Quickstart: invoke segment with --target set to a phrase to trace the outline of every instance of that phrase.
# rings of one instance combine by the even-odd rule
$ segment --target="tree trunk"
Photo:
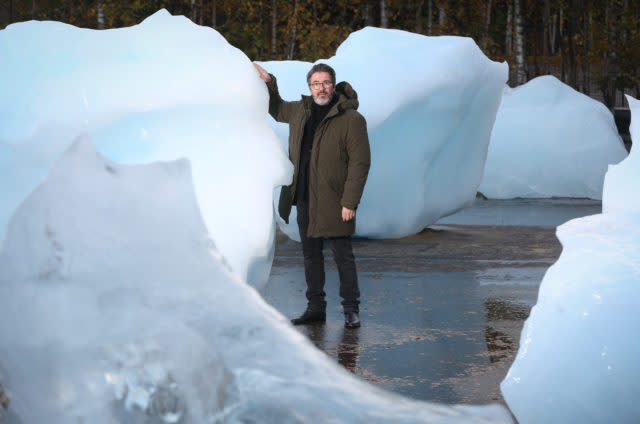
[[[552,56],[555,56],[557,52],[557,14],[554,13],[551,19],[552,20],[551,24],[550,41],[550,52]]]
[[[192,22],[196,23],[196,17],[197,19],[196,12],[196,0],[190,0],[190,18]]]
[[[604,102],[609,109],[613,109],[616,104],[616,84],[618,75],[617,52],[617,35],[618,16],[619,12],[615,0],[607,0],[606,9],[606,14],[609,18],[608,27],[608,39],[609,51],[607,55],[606,78],[606,82],[603,91]]]
[[[294,0],[294,6],[292,16],[291,16],[289,28],[290,28],[288,41],[287,46],[286,56],[287,60],[292,60],[294,55],[297,30],[297,18],[299,6],[298,0]]]
[[[529,74],[529,78],[534,78],[539,75],[541,75],[538,58],[539,46],[535,40],[539,40],[540,33],[539,28],[540,30],[540,22],[534,20],[532,31],[530,37],[534,41],[531,46],[531,55],[533,59],[533,71],[528,67]]]
[[[570,0],[569,3],[567,16],[568,20],[567,31],[567,43],[568,65],[568,84],[575,89],[577,89],[577,71],[575,45],[574,35],[576,34],[578,5],[576,0]]]
[[[525,41],[524,38],[524,34],[523,21],[521,11],[521,0],[514,0],[514,6],[516,42],[516,83],[519,85],[526,83],[525,55],[524,46]]]
[[[217,0],[212,0],[212,28],[216,28],[217,24]]]
[[[365,26],[375,26],[372,9],[373,11],[373,8],[371,2],[371,0],[367,0],[364,5],[363,8],[363,16],[365,24]]]
[[[485,23],[482,41],[481,44],[482,44],[481,48],[486,54],[489,35],[489,31],[491,19],[492,5],[492,0],[487,0],[487,3],[485,19]]]
[[[423,24],[422,13],[424,4],[424,0],[418,0],[417,4],[416,13],[416,21],[415,32],[421,34],[423,33]]]
[[[545,58],[549,56],[550,34],[550,27],[551,23],[550,18],[550,7],[549,0],[545,0],[544,4],[543,13],[543,43],[542,54]]]
[[[442,28],[445,25],[446,21],[446,9],[445,5],[440,5],[438,6],[439,16],[439,24]]]
[[[563,11],[562,6],[560,6],[558,27],[559,27],[558,33],[559,33],[558,41],[558,45],[559,53],[561,57],[561,75],[560,80],[566,83],[568,78],[567,77],[567,56],[565,46],[564,29],[563,31],[564,26]]]
[[[628,35],[627,29],[625,25],[623,25],[620,32],[620,38],[623,44],[627,43]],[[628,10],[628,0],[624,0],[623,3],[623,9],[622,16],[627,16]]]
[[[428,2],[428,35],[433,35],[433,0],[427,0]]]
[[[72,23],[74,19],[73,2],[74,1],[68,0],[64,3],[66,3],[66,22],[68,23]]]
[[[387,1],[385,0],[380,0],[380,27],[383,28],[388,28],[388,14]]]
[[[35,19],[36,18],[37,8],[37,2],[36,0],[32,0],[31,5],[31,19]]]
[[[588,95],[590,94],[590,84],[591,86],[589,57],[590,41],[591,4],[591,0],[586,0],[583,10],[583,56],[582,60],[583,92]]]
[[[199,21],[199,25],[203,26],[203,14],[204,10],[203,7],[203,0],[200,0],[199,9],[200,7]]]
[[[104,13],[104,7],[103,0],[98,0],[97,5],[97,29],[101,30],[105,28]]]
[[[512,56],[512,52],[513,48],[512,46],[513,34],[513,6],[511,2],[508,3],[507,18],[505,40],[505,57],[508,58]]]

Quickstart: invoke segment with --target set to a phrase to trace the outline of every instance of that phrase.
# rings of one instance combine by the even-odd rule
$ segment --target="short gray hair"
[[[314,73],[319,72],[325,72],[329,73],[333,84],[334,86],[336,83],[336,76],[335,71],[333,68],[326,64],[322,63],[318,63],[314,65],[313,66],[307,74],[307,82],[309,85],[311,77]]]

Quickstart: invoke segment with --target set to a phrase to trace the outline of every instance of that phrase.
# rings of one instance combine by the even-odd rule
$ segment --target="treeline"
[[[489,58],[496,60],[507,60],[511,67],[510,85],[519,85],[538,75],[553,74],[576,89],[600,99],[610,108],[623,103],[621,93],[628,92],[640,98],[640,0],[338,0],[327,2],[316,0],[2,0],[5,4],[0,7],[0,29],[11,23],[32,19],[60,21],[87,28],[103,29],[134,25],[163,7],[175,15],[185,15],[198,24],[214,27],[232,44],[241,49],[253,60],[279,60],[290,59],[311,61],[332,56],[340,43],[352,32],[367,26],[401,29],[427,35],[458,35],[472,37]]]

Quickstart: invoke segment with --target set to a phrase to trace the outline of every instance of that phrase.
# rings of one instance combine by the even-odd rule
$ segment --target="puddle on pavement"
[[[338,276],[336,270],[328,269],[326,287],[328,306],[326,324],[296,327],[319,348],[353,373],[377,386],[418,399],[450,403],[477,403],[504,402],[498,388],[517,352],[522,326],[536,300],[538,286],[547,268],[545,260],[535,266],[516,267],[492,268],[458,272],[434,271],[428,272],[366,271],[368,260],[358,264],[362,304],[360,313],[362,322],[361,329],[345,329],[338,293]],[[305,307],[303,266],[289,263],[274,266],[269,282],[261,292],[266,300],[289,318],[301,313]]]
[[[546,270],[559,258],[561,247],[555,235],[555,227],[567,220],[601,212],[601,202],[587,199],[518,199],[503,201],[477,199],[473,207],[441,220],[435,225],[414,236],[391,240],[354,239],[353,245],[356,258],[362,296],[361,312],[362,328],[345,330],[338,292],[338,278],[329,249],[325,249],[328,311],[326,325],[296,327],[314,344],[356,375],[380,387],[418,399],[439,402],[481,404],[503,401],[499,387],[518,350],[521,329],[537,298],[538,288]],[[306,302],[303,265],[299,245],[280,233],[270,279],[261,292],[264,298],[287,317],[297,316],[304,310]]]

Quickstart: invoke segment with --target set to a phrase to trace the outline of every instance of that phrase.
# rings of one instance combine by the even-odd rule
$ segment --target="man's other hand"
[[[345,207],[342,207],[342,218],[344,222],[347,222],[351,220],[355,217],[355,210],[350,209]]]
[[[259,77],[265,82],[269,82],[271,79],[270,75],[269,74],[266,70],[256,63],[254,62],[252,62],[253,65],[259,73]]]

